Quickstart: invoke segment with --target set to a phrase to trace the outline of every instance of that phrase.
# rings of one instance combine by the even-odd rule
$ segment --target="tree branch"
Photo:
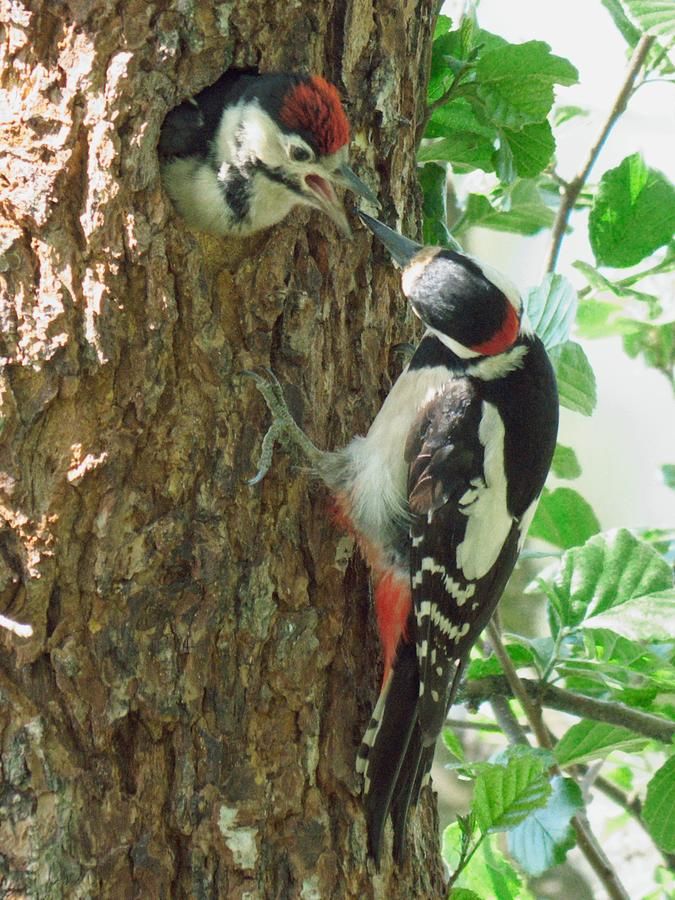
[[[500,729],[507,738],[510,744],[528,745],[529,743],[525,730],[513,712],[506,697],[497,695],[492,698],[490,702],[495,718],[500,727]]]
[[[529,699],[538,698],[544,706],[581,717],[603,722],[626,728],[645,737],[667,743],[671,742],[675,736],[675,723],[661,717],[629,708],[623,704],[594,699],[551,685],[543,685],[538,682],[527,679],[519,679]],[[494,695],[514,696],[514,691],[505,676],[493,676],[474,681],[465,682],[460,691],[459,699],[472,705],[491,700]]]
[[[637,44],[631,58],[624,82],[619,92],[608,117],[590,151],[584,165],[578,174],[567,184],[562,193],[561,203],[552,230],[551,244],[545,271],[547,273],[555,270],[560,249],[573,207],[612,129],[625,109],[639,72],[655,39],[652,35],[643,35]]]

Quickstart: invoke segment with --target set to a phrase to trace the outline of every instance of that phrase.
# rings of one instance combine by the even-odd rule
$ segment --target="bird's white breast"
[[[419,412],[448,381],[450,377],[447,367],[436,367],[404,371],[393,387],[372,424],[366,436],[353,439],[343,452],[347,457],[347,469],[349,484],[345,486],[351,501],[351,514],[355,527],[371,541],[381,545],[391,538],[390,534],[392,522],[400,524],[407,519],[407,465],[404,458],[405,444],[412,425]]]

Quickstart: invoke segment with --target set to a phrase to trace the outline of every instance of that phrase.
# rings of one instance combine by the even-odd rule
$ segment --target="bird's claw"
[[[258,472],[250,479],[246,479],[245,483],[252,486],[261,482],[267,474],[271,466],[274,446],[277,441],[282,442],[289,448],[295,447],[312,462],[321,454],[302,431],[288,409],[282,387],[272,370],[264,366],[258,366],[254,369],[241,371],[242,375],[252,378],[258,390],[261,394],[272,416],[273,420],[262,441]]]
[[[272,413],[275,414],[277,405],[285,408],[285,400],[282,387],[271,369],[265,366],[260,365],[252,370],[243,370],[240,374],[246,377],[253,379],[259,392],[261,393]],[[272,400],[273,407],[269,407]]]
[[[260,365],[252,370],[243,370],[240,374],[253,380],[257,389],[261,394],[273,417],[273,422],[263,437],[257,473],[249,479],[243,479],[247,485],[253,486],[261,482],[267,474],[271,466],[274,446],[282,431],[278,419],[280,411],[287,411],[282,388],[278,380],[270,368]]]

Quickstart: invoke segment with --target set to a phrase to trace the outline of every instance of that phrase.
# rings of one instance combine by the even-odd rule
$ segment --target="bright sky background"
[[[591,419],[563,410],[559,441],[575,448],[585,473],[570,485],[580,491],[594,507],[604,529],[645,525],[664,527],[675,525],[675,493],[663,485],[659,466],[675,462],[675,401],[666,379],[639,361],[630,360],[623,352],[618,338],[583,343],[598,381],[598,407]],[[570,121],[558,131],[558,173],[569,178],[580,169],[622,83],[627,63],[626,44],[599,0],[568,0],[564,4],[550,0],[482,0],[477,11],[480,26],[516,43],[534,39],[547,41],[554,53],[567,58],[579,69],[579,85],[557,89],[557,103],[587,107],[591,115]],[[641,86],[608,141],[590,177],[596,182],[604,171],[617,165],[626,156],[640,150],[649,166],[663,170],[675,181],[675,93],[672,86],[660,83]],[[549,240],[548,232],[532,238],[477,229],[472,236],[470,251],[503,269],[522,290],[540,281]],[[595,262],[586,238],[585,218],[578,213],[573,220],[575,232],[564,241],[558,269],[580,289],[586,283],[570,265],[576,259]],[[442,11],[453,18],[453,8],[463,4],[447,3]],[[675,304],[675,282],[669,281],[670,304]],[[669,288],[659,279],[659,294]]]

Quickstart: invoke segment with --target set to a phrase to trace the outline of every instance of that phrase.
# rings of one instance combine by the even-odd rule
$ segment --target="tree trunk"
[[[379,875],[369,859],[354,756],[376,696],[381,668],[365,568],[331,520],[329,497],[281,451],[263,484],[248,488],[268,418],[263,402],[241,370],[265,363],[282,379],[300,420],[318,446],[333,448],[366,429],[391,384],[390,346],[410,336],[412,325],[394,272],[361,228],[349,244],[325,217],[297,209],[280,225],[246,240],[224,240],[191,233],[174,213],[160,185],[156,144],[167,111],[211,82],[228,67],[322,72],[342,89],[353,126],[354,168],[375,173],[387,220],[414,223],[414,127],[421,114],[433,19],[433,1],[322,3],[238,0],[221,3],[4,0],[0,116],[5,128],[1,174],[0,295],[0,613],[33,626],[32,638],[0,631],[0,887],[3,897],[226,898],[437,897],[443,892],[435,812],[427,795],[412,819],[409,863],[398,872],[387,855]]]

